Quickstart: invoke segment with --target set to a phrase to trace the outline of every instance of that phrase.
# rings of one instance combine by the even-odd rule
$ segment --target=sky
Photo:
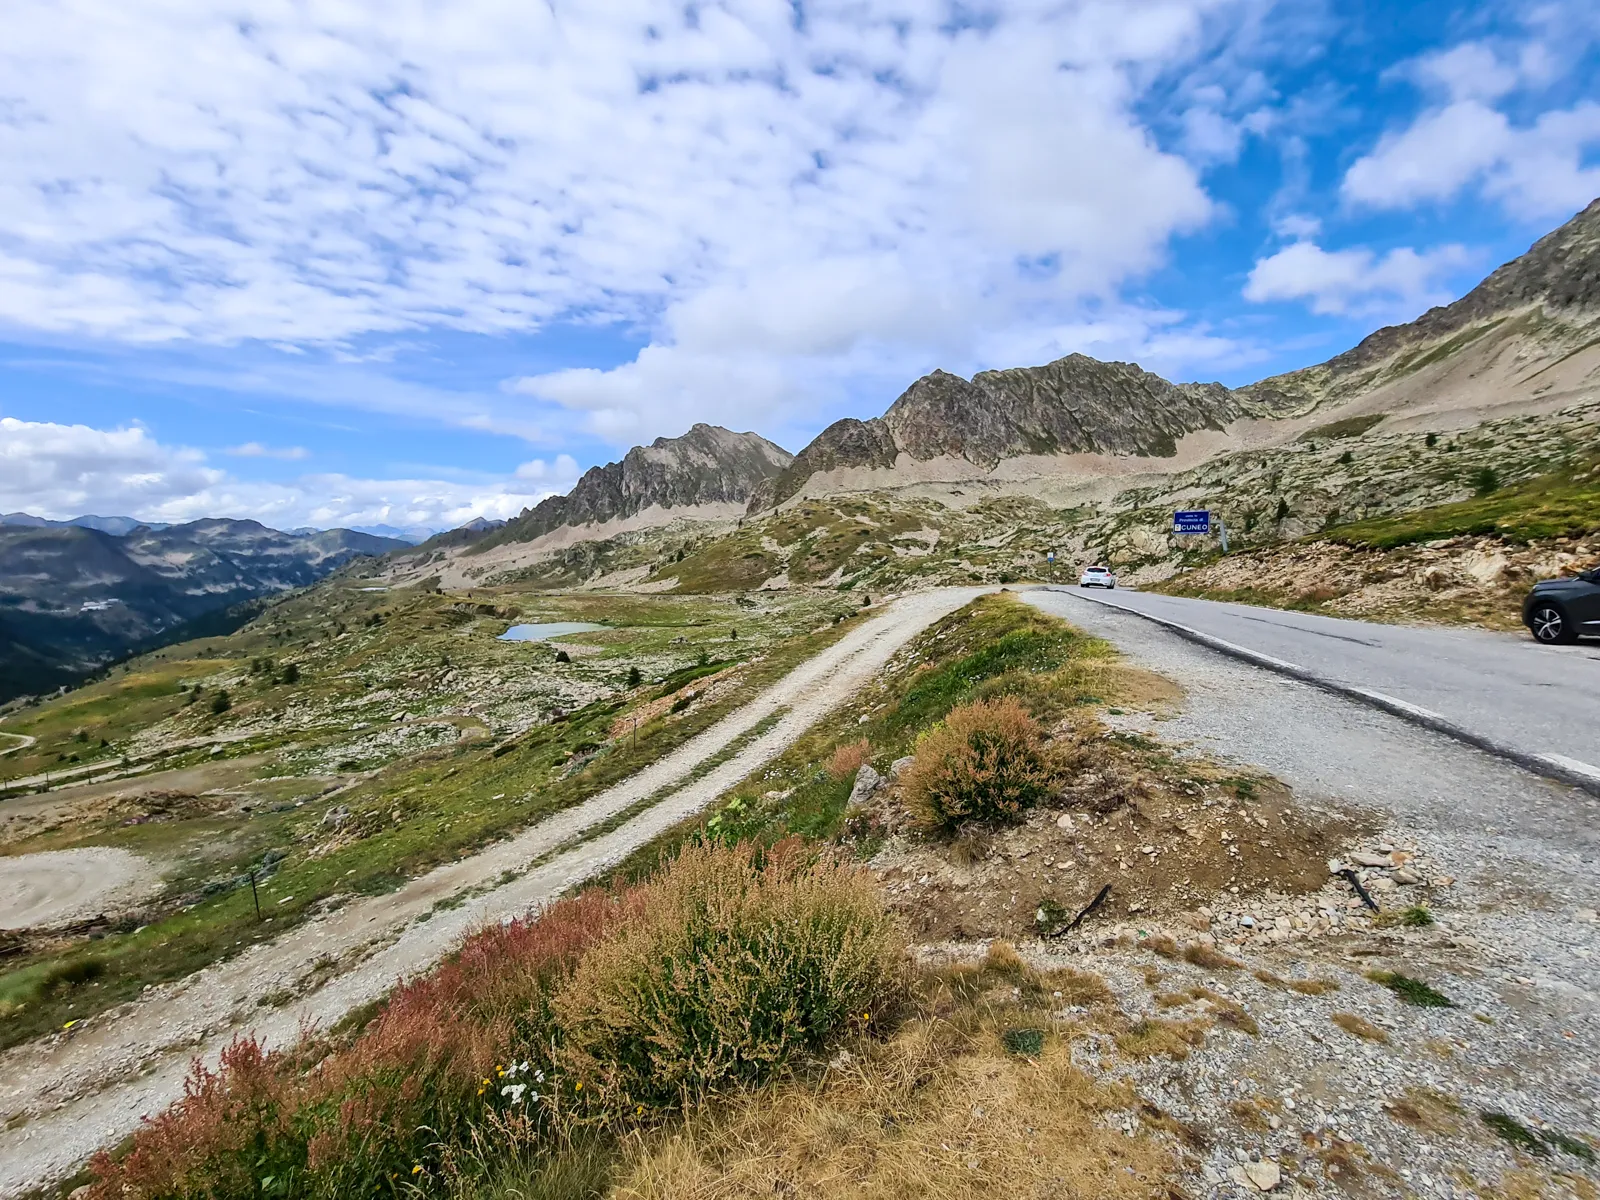
[[[1234,385],[1327,359],[1371,331],[1452,299],[1600,195],[1600,7],[1591,0],[1475,4],[1225,0],[679,0],[11,0],[0,14],[0,508],[60,519],[88,512],[164,521],[247,516],[276,526],[448,528],[477,516],[507,518],[632,446],[706,421],[763,434],[793,451],[835,418],[878,415],[921,373],[1040,364],[1074,351]]]

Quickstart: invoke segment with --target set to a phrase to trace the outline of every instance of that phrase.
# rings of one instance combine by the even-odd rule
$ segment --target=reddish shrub
[[[901,776],[905,803],[924,828],[952,829],[968,821],[1011,821],[1048,794],[1056,775],[1035,721],[1015,699],[1003,698],[975,702],[951,709],[944,721],[920,740],[913,762]]]
[[[489,929],[469,939],[454,959],[426,977],[399,989],[371,1025],[346,1048],[312,1045],[290,1053],[266,1054],[252,1041],[237,1042],[225,1052],[215,1073],[197,1065],[180,1100],[144,1126],[120,1162],[103,1154],[95,1160],[91,1200],[176,1198],[347,1197],[392,1190],[419,1166],[432,1175],[452,1148],[468,1138],[471,1125],[505,1109],[499,1073],[517,1060],[549,1060],[549,998],[586,950],[638,910],[636,892],[613,898],[595,890],[554,906],[538,919]]]
[[[866,738],[855,742],[839,746],[833,752],[826,764],[826,771],[835,781],[842,781],[854,777],[870,754],[870,747]]]

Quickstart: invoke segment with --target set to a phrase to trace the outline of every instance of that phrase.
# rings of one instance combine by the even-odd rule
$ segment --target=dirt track
[[[322,1027],[436,962],[477,926],[537,909],[714,801],[723,791],[781,751],[879,671],[900,646],[936,620],[990,589],[961,587],[905,596],[793,672],[745,707],[630,779],[471,858],[435,869],[390,895],[361,900],[297,929],[293,935],[150,993],[146,999],[86,1024],[73,1035],[17,1047],[0,1060],[0,1197],[11,1197],[68,1175],[100,1147],[117,1141],[179,1094],[192,1057],[212,1061],[233,1038],[250,1032],[272,1047],[291,1043],[303,1026]],[[690,778],[698,766],[775,713],[777,722],[727,762],[698,778]],[[275,1008],[256,1005],[262,995],[304,991],[320,960],[340,963],[333,976],[296,1001]],[[581,842],[585,832],[676,783],[680,788],[607,834]],[[485,885],[492,888],[452,909],[435,912],[435,903]],[[492,886],[507,871],[521,873],[508,883]]]
[[[159,878],[147,861],[125,850],[99,847],[54,851],[0,858],[0,929],[23,929],[89,916],[136,899],[159,886]]]

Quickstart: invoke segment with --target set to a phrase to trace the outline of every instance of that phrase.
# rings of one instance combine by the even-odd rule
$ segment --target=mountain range
[[[0,526],[0,700],[46,690],[76,680],[135,649],[228,628],[228,609],[268,594],[309,586],[358,555],[378,556],[409,547],[408,542],[340,529],[300,534],[285,533],[248,520],[206,519],[158,528],[140,524],[119,535],[82,524],[74,521]]]
[[[1600,204],[1598,200],[1452,304],[1433,308],[1411,323],[1379,329],[1353,348],[1323,363],[1231,389],[1219,383],[1173,383],[1136,365],[1071,354],[1043,366],[984,371],[968,379],[939,369],[913,382],[880,417],[836,420],[794,456],[759,436],[698,424],[680,439],[661,438],[585,475],[568,495],[551,497],[494,531],[444,534],[396,561],[402,575],[423,561],[448,576],[455,565],[465,579],[492,577],[567,546],[680,519],[731,524],[807,496],[913,488],[946,504],[997,491],[1048,496],[1058,505],[1100,502],[1108,481],[1158,481],[1239,451],[1289,445],[1335,418],[1394,429],[1455,430],[1502,418],[1549,413],[1593,399],[1600,362]]]

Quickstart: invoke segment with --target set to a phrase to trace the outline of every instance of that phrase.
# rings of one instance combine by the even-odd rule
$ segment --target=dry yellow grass
[[[1263,968],[1253,973],[1256,979],[1271,986],[1294,991],[1303,995],[1318,996],[1338,989],[1339,985],[1337,981],[1329,979],[1287,979]]]
[[[1047,1200],[1123,1200],[1165,1196],[1182,1150],[1164,1134],[1145,1131],[1131,1138],[1105,1126],[1104,1114],[1138,1105],[1127,1087],[1100,1085],[1072,1066],[1068,1047],[1052,1038],[1036,1060],[1005,1055],[994,1023],[965,1034],[946,1022],[922,1019],[911,1022],[888,1044],[864,1048],[860,1056],[812,1085],[794,1084],[734,1101],[675,1135],[641,1139],[632,1146],[612,1200],[738,1200],[781,1196],[852,1200],[858,1197]]]
[[[1381,1028],[1358,1015],[1346,1012],[1338,1012],[1331,1015],[1332,1022],[1346,1032],[1361,1039],[1385,1045],[1389,1040],[1388,1034]]]

